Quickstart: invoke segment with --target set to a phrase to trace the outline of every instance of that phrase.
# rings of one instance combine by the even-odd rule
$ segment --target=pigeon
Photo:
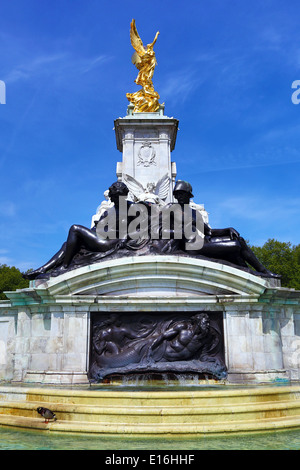
[[[37,410],[38,413],[44,418],[45,418],[45,423],[48,423],[50,419],[53,419],[55,422],[57,419],[55,413],[53,413],[50,409],[42,407],[38,407]]]

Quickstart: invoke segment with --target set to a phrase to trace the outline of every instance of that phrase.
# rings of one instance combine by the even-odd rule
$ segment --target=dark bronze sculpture
[[[114,314],[108,316],[104,319],[96,315],[92,322],[91,335],[92,339],[91,358],[91,365],[89,373],[90,382],[103,380],[106,376],[139,373],[194,373],[208,375],[217,379],[225,378],[227,374],[224,359],[224,353],[221,315],[201,313],[191,314],[169,314],[162,313],[153,315],[145,314],[122,315]]]
[[[193,196],[191,184],[179,179],[174,188],[174,195],[178,202],[170,204],[160,208],[155,204],[144,202],[137,204],[129,201],[125,201],[125,209],[120,210],[120,198],[125,199],[129,191],[126,185],[121,182],[113,183],[109,189],[109,196],[114,205],[105,212],[98,223],[112,216],[116,223],[114,230],[114,237],[110,236],[109,227],[106,238],[100,237],[96,224],[91,230],[81,225],[71,225],[67,240],[56,254],[43,266],[25,275],[26,279],[33,279],[50,276],[56,276],[68,270],[107,259],[124,256],[135,253],[140,255],[140,248],[148,247],[142,254],[167,254],[176,253],[184,256],[208,258],[218,262],[226,262],[232,264],[237,268],[249,270],[249,265],[255,270],[254,274],[276,278],[281,277],[266,269],[247,245],[245,241],[234,228],[213,229],[203,222],[203,243],[200,249],[194,249],[191,239],[187,239],[183,231],[179,239],[174,238],[174,228],[171,223],[167,228],[162,224],[163,213],[173,207],[181,209],[183,220],[182,228],[185,224],[184,215],[184,207],[189,205],[190,200]],[[132,206],[146,209],[142,213],[147,229],[141,239],[135,238],[133,233],[128,233],[127,229],[135,219],[136,215],[128,215],[128,211]],[[194,231],[197,225],[196,221],[198,215],[195,209],[190,209],[191,220],[185,223],[194,225]],[[119,227],[125,224],[125,233],[120,238]],[[161,214],[160,219],[156,217],[151,217],[155,211]],[[135,234],[139,235],[138,228]]]
[[[257,258],[237,231],[233,228],[217,229],[213,229],[204,223],[204,242],[202,247],[198,250],[189,250],[189,255],[191,256],[200,254],[205,257],[216,260],[225,260],[230,262],[239,267],[247,268],[247,263],[254,268],[256,272],[265,276],[278,278],[279,276],[267,270]],[[191,198],[193,197],[191,185],[187,182],[181,180],[176,183],[173,192],[174,196],[177,200],[179,205],[183,208],[184,206],[189,204]],[[184,250],[184,243],[188,243],[192,240],[186,240],[183,233],[181,239],[172,241],[166,244],[164,251],[172,252],[178,249]],[[192,209],[193,220],[196,221],[196,211]]]
[[[191,315],[190,318],[171,323],[168,327],[157,336],[151,345],[151,356],[155,361],[162,360],[171,362],[191,360],[197,355],[201,361],[214,362],[213,352],[219,351],[220,338],[218,333],[210,327],[209,315],[203,313]]]
[[[119,226],[120,216],[119,205],[120,197],[126,197],[129,191],[126,185],[121,182],[116,182],[111,185],[109,189],[109,197],[114,204],[114,206],[109,210],[113,212],[113,217],[116,221],[116,238],[113,239],[108,237],[105,239],[97,237],[96,225],[91,229],[85,227],[81,225],[72,225],[69,231],[67,240],[56,254],[45,264],[36,270],[24,275],[27,279],[34,279],[43,274],[56,268],[61,268],[62,271],[67,269],[76,254],[84,247],[88,252],[99,253],[110,253],[118,249],[122,244],[122,239],[119,238]],[[127,200],[127,210],[132,203]],[[107,217],[107,213],[103,213],[103,217]],[[127,223],[132,220],[129,216]]]

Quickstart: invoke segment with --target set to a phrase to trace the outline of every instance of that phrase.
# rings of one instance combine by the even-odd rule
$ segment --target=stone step
[[[39,406],[49,407],[56,415],[58,421],[71,421],[92,422],[116,424],[120,422],[130,424],[145,422],[155,424],[186,423],[187,419],[190,424],[210,422],[229,422],[246,420],[263,419],[273,417],[285,417],[300,416],[300,400],[284,402],[269,402],[246,404],[215,406],[211,405],[204,407],[172,406],[155,407],[153,406],[113,406],[103,407],[92,405],[84,405],[60,403],[22,402],[4,402],[0,403],[0,415],[9,415],[34,418],[38,416],[36,411]]]
[[[292,386],[277,386],[234,388],[231,389],[226,386],[212,390],[199,389],[184,391],[176,389],[171,391],[138,391],[135,389],[123,391],[117,390],[113,387],[109,390],[94,390],[88,387],[84,390],[78,390],[70,388],[40,388],[5,386],[0,386],[0,401],[17,401],[53,403],[66,403],[86,405],[93,404],[93,406],[116,406],[120,405],[133,406],[178,406],[205,407],[211,405],[246,404],[268,402],[284,402],[292,400],[300,400],[300,385]]]
[[[16,387],[0,387],[0,425],[46,429],[59,432],[75,432],[143,434],[151,435],[164,433],[183,434],[226,432],[237,432],[273,429],[283,429],[293,427],[300,427],[300,386],[271,387],[227,389],[164,392],[160,391],[100,391],[44,388]],[[46,424],[36,410],[40,405],[49,408],[56,414],[57,421]]]
[[[281,417],[257,420],[250,420],[246,421],[209,423],[197,424],[186,423],[156,424],[142,423],[131,425],[124,423],[117,423],[117,424],[74,421],[59,421],[46,423],[38,418],[32,418],[8,415],[0,415],[0,425],[5,426],[19,427],[24,429],[47,430],[45,431],[75,433],[124,435],[137,436],[156,436],[160,435],[185,436],[189,436],[230,433],[255,432],[260,432],[275,431],[299,428],[299,416],[286,418],[287,417]]]

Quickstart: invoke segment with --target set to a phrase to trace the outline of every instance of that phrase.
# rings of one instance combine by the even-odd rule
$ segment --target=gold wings
[[[143,56],[146,52],[141,39],[139,35],[136,27],[135,20],[133,19],[130,26],[130,37],[131,43],[133,47],[139,56]]]
[[[135,20],[133,19],[130,25],[130,37],[131,43],[136,52],[134,53],[132,57],[132,61],[134,65],[138,65],[141,61],[141,59],[147,52],[139,35],[136,27]],[[146,46],[152,49],[156,41],[159,34],[159,32],[157,32],[155,37],[152,43]]]

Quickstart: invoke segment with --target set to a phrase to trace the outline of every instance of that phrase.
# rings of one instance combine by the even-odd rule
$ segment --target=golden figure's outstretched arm
[[[154,40],[153,41],[153,42],[149,45],[152,49],[157,40],[158,36],[160,33],[159,31],[158,31],[155,36]]]

